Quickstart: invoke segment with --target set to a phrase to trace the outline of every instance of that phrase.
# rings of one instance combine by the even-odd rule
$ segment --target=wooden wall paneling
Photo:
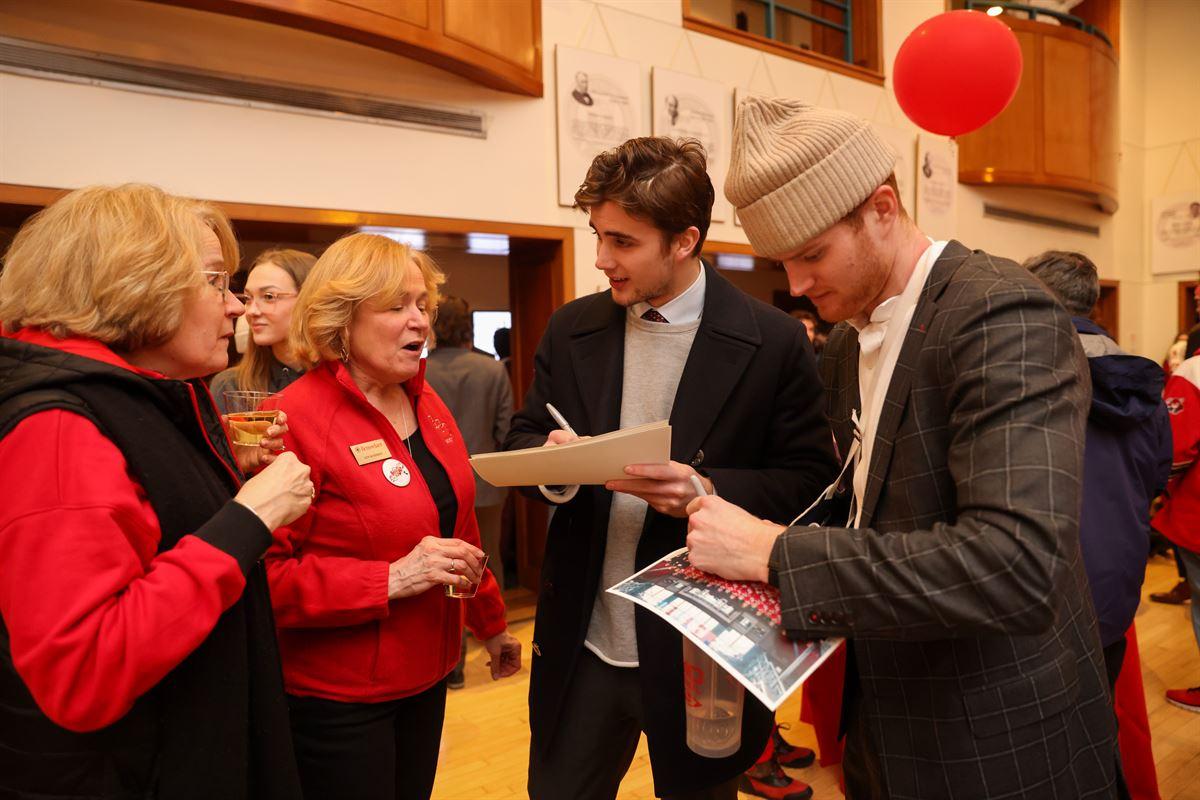
[[[512,333],[514,388],[514,406],[519,409],[524,401],[524,394],[533,381],[535,352],[551,315],[574,291],[564,276],[574,267],[571,240],[567,239],[557,242],[511,239],[509,259],[510,305],[513,321]],[[547,532],[548,510],[545,504],[517,494],[515,498],[516,506],[517,572],[520,585],[536,593],[540,591],[540,577]]]
[[[1186,333],[1200,321],[1196,311],[1195,291],[1200,284],[1195,280],[1187,280],[1178,282],[1178,332]]]
[[[1036,133],[1042,128],[1043,110],[1039,92],[1019,90],[1009,105],[996,119],[976,132],[959,138],[960,175],[969,174],[975,177],[974,183],[988,183],[998,168],[1009,173],[1016,173],[1032,177],[1038,173],[1043,159],[1043,138]],[[1023,59],[1022,88],[1028,84],[1040,84],[1042,73],[1041,43],[1032,34],[1018,31],[1016,35]],[[1005,155],[1002,165],[996,158],[999,154]]]
[[[958,137],[960,152],[959,180],[964,183],[1051,188],[1077,192],[1095,201],[1100,208],[1111,213],[1117,206],[1116,184],[1119,150],[1117,61],[1111,49],[1098,37],[1070,28],[1005,17],[999,18],[1014,30],[1026,62],[1021,84],[1010,106],[992,122],[977,131]]]
[[[1044,130],[1044,169],[1047,174],[1082,180],[1091,180],[1090,128],[1092,120],[1091,111],[1091,62],[1089,49],[1079,43],[1042,36],[1043,60],[1042,80],[1043,90],[1043,115],[1047,123]]]
[[[541,2],[534,0],[399,0],[395,3],[378,0],[150,0],[159,3],[248,18],[301,29],[397,53],[461,75],[494,89],[541,97],[543,93],[541,69],[540,23]],[[445,27],[447,6],[460,28],[486,43],[489,49],[447,34]],[[532,24],[511,22],[511,17],[531,16]],[[466,14],[474,17],[469,26],[461,21]]]
[[[1070,13],[1099,28],[1109,38],[1117,55],[1120,53],[1120,6],[1121,0],[1083,0],[1079,4],[1070,9]]]
[[[865,53],[870,55],[871,68],[853,64],[812,51],[805,50],[753,33],[737,30],[726,24],[718,23],[695,14],[692,8],[692,0],[682,0],[683,28],[689,30],[760,50],[785,58],[806,63],[823,70],[834,72],[881,86],[885,83],[881,65],[882,59],[878,30],[872,35],[864,34],[863,45]],[[882,21],[879,0],[853,0],[855,15],[861,7],[864,13],[873,8],[876,21]],[[856,52],[859,45],[857,36],[855,42]]]
[[[346,5],[362,9],[371,13],[424,27],[429,27],[429,0],[339,0]]]
[[[1106,329],[1113,340],[1119,341],[1119,281],[1101,279],[1100,284],[1100,295],[1091,315],[1091,319]]]
[[[1116,60],[1101,50],[1092,50],[1090,56],[1091,104],[1091,180],[1107,188],[1115,195],[1117,191],[1119,162],[1119,125],[1118,70]]]
[[[538,65],[537,56],[540,49],[540,32],[533,2],[519,3],[510,0],[441,0],[443,11],[443,29],[446,36],[509,61],[530,72]]]

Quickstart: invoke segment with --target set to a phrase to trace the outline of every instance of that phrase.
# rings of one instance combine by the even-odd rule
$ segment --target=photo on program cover
[[[797,641],[786,638],[782,627],[778,589],[765,583],[748,581],[728,581],[692,567],[683,547],[607,590],[611,593],[628,598],[658,615],[698,645],[771,710],[778,708],[841,643],[841,639]]]

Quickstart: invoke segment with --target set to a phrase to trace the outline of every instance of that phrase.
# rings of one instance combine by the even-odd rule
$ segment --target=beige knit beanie
[[[764,257],[779,258],[798,249],[802,244],[834,225],[869,196],[891,174],[897,157],[864,120],[845,112],[815,107],[797,100],[751,96],[738,105],[734,129],[731,161],[724,192],[732,204],[755,251]]]

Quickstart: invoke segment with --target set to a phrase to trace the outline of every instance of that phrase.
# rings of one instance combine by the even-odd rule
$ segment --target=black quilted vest
[[[219,620],[207,639],[116,723],[92,733],[74,733],[53,723],[39,709],[13,666],[7,633],[0,624],[0,798],[156,798],[178,800],[271,798],[281,800],[300,797],[265,572],[259,563],[248,574],[244,594]],[[64,408],[90,419],[120,449],[158,517],[162,536],[158,552],[165,551],[213,517],[229,500],[241,481],[206,389],[197,381],[154,380],[91,359],[0,337],[0,438],[28,415],[49,408]]]

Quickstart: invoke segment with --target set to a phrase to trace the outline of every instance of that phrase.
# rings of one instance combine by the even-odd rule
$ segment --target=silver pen
[[[703,497],[708,495],[708,493],[705,489],[703,483],[697,475],[694,474],[690,476],[690,480],[694,488],[697,497]]]
[[[572,428],[560,412],[551,404],[548,401],[544,406],[560,428],[564,431],[572,435],[577,437],[578,435]]]

